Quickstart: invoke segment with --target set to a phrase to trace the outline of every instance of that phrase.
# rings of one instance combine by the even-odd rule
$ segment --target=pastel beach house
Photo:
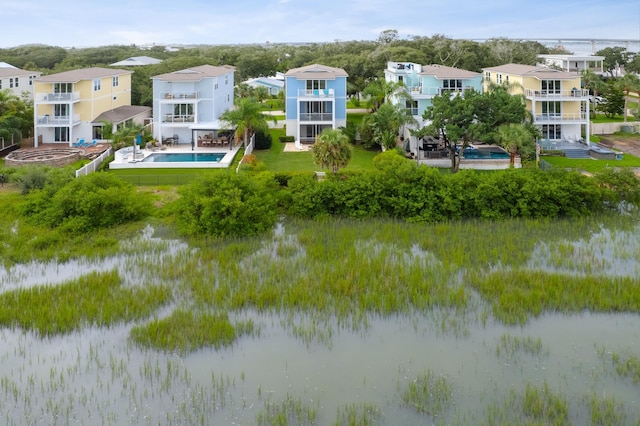
[[[103,113],[131,104],[131,71],[94,67],[63,72],[39,77],[34,80],[34,147],[42,143],[56,143],[70,146],[80,139],[94,139],[95,132],[101,131],[102,124],[95,124],[95,119]]]
[[[588,90],[581,89],[581,78],[579,73],[558,70],[544,67],[516,64],[508,64],[483,69],[485,90],[492,84],[507,85],[511,93],[524,95],[527,110],[531,112],[535,124],[542,133],[542,140],[546,143],[552,143],[563,142],[572,143],[582,140],[584,134],[588,145],[589,125]]]
[[[288,136],[293,136],[297,143],[314,144],[317,135],[325,129],[335,129],[346,126],[347,74],[343,69],[326,66],[318,64],[314,64],[289,70],[285,74],[286,131]]]
[[[219,119],[222,113],[234,107],[234,76],[235,68],[231,66],[222,66],[202,65],[151,77],[153,82],[153,100],[154,136],[157,140],[170,144],[185,144],[190,145],[205,136],[216,137],[218,132],[223,126]]]
[[[424,65],[407,62],[388,62],[384,73],[386,81],[396,83],[401,82],[405,87],[405,94],[395,93],[390,100],[393,104],[401,104],[411,111],[411,114],[418,124],[418,129],[428,124],[423,120],[422,116],[426,109],[432,105],[432,101],[435,96],[447,94],[451,96],[459,96],[470,90],[479,92],[483,91],[482,74],[461,69],[437,64]],[[405,140],[410,140],[410,146],[406,148],[415,153],[418,141],[411,135],[407,126],[404,133]]]

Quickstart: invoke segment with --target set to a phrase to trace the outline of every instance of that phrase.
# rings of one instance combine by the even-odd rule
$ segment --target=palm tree
[[[323,168],[330,168],[334,174],[338,172],[339,168],[345,167],[350,161],[352,154],[352,147],[347,136],[343,134],[341,130],[337,129],[326,129],[316,137],[316,142],[311,148],[315,164],[319,165]]]
[[[629,93],[633,91],[634,92],[640,92],[640,80],[635,74],[627,73],[623,77],[619,79],[619,84],[623,91],[625,95],[624,100],[624,122],[627,122],[628,103]]]
[[[594,100],[598,95],[598,93],[604,91],[604,83],[599,75],[588,69],[581,70],[581,77],[584,88],[589,90],[593,92]],[[596,106],[595,101],[590,103],[590,108],[595,116],[595,108]]]
[[[397,94],[402,97],[411,97],[406,91],[405,86],[403,82],[393,82],[380,78],[374,80],[363,89],[363,94],[369,96],[373,101],[372,111],[376,111],[384,103],[389,102],[392,95]]]
[[[401,128],[409,124],[418,124],[411,114],[410,110],[400,105],[393,105],[389,103],[383,103],[378,110],[370,115],[368,120],[363,120],[363,125],[368,126],[370,131],[368,134],[372,135],[373,141],[385,149],[390,149],[395,147],[398,134]]]
[[[234,108],[226,111],[220,116],[220,120],[227,123],[230,126],[236,128],[236,139],[242,134],[246,144],[252,134],[259,131],[267,134],[269,127],[267,119],[277,122],[274,117],[269,117],[262,113],[262,105],[253,98],[238,98]]]
[[[535,139],[525,125],[517,123],[502,124],[498,129],[499,144],[510,153],[510,164],[512,168],[514,165],[514,160],[517,153],[521,154],[531,152],[535,149]]]

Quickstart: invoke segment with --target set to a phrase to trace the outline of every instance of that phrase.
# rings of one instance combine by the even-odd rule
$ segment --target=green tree
[[[375,112],[384,102],[389,102],[392,95],[396,94],[400,96],[409,96],[406,92],[404,84],[401,82],[394,82],[388,81],[383,78],[377,78],[367,85],[363,91],[363,94],[369,97],[373,104],[371,110]]]
[[[617,67],[620,65],[625,65],[626,61],[625,54],[626,50],[624,47],[617,46],[615,47],[608,47],[597,52],[596,53],[597,56],[604,56],[603,65],[604,69],[609,73],[611,77],[617,77]]]
[[[603,112],[608,118],[613,118],[614,116],[622,114],[624,110],[625,103],[623,90],[620,87],[615,80],[611,79],[606,85],[606,89],[604,95],[606,100],[603,105],[600,105],[600,108]]]
[[[278,121],[274,117],[270,117],[262,113],[262,105],[253,98],[240,98],[236,100],[235,108],[225,111],[220,117],[220,119],[236,129],[236,139],[240,133],[243,135],[243,139],[247,144],[250,137],[257,131],[268,132],[269,128],[267,120],[272,120],[274,123]]]
[[[619,86],[622,90],[624,94],[624,106],[623,108],[624,122],[627,122],[628,105],[629,97],[630,92],[640,93],[640,79],[635,74],[627,73],[621,78],[617,80]]]
[[[362,140],[365,146],[370,147],[376,144],[381,146],[384,149],[391,149],[395,147],[398,135],[402,127],[409,124],[415,124],[417,123],[411,114],[410,110],[400,105],[396,105],[388,103],[384,103],[374,112],[365,117],[362,122],[361,126],[368,129],[361,133],[367,136],[368,140]]]
[[[604,90],[606,86],[599,75],[589,69],[585,69],[581,71],[581,80],[584,88],[590,90],[593,94],[594,98],[596,96]],[[595,115],[596,109],[596,105],[595,101],[590,103],[590,107],[592,110],[593,115]]]
[[[334,174],[338,172],[339,168],[346,167],[352,156],[352,147],[347,136],[338,129],[325,129],[321,134],[317,136],[315,144],[311,148],[315,165],[319,165],[323,168],[329,168]]]
[[[531,156],[535,150],[535,138],[530,131],[524,124],[518,123],[502,124],[498,129],[499,144],[510,153],[510,163],[513,168],[515,155],[520,153],[521,156]]]

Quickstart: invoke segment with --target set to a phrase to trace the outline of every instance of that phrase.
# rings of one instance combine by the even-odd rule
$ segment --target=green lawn
[[[574,159],[557,156],[543,156],[542,159],[556,167],[587,171],[591,173],[597,173],[609,167],[640,167],[640,158],[625,153],[622,160],[607,160],[585,159]]]
[[[312,155],[310,151],[296,152],[284,152],[285,144],[279,141],[279,137],[285,135],[284,129],[271,129],[271,134],[273,141],[271,149],[267,150],[254,150],[253,154],[257,157],[257,159],[265,164],[267,170],[275,172],[306,172],[321,171],[320,166],[314,164]],[[380,152],[377,150],[366,150],[360,146],[355,146],[353,153],[352,158],[348,166],[344,170],[350,171],[369,170],[373,168],[372,159]]]

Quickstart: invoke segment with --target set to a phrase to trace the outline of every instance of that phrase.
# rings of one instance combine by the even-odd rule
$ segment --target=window
[[[15,86],[16,88],[19,87],[19,79],[17,76],[15,79]]]
[[[193,114],[193,104],[176,104],[174,107],[174,115],[180,117],[192,116]]]
[[[67,104],[55,104],[54,107],[54,117],[57,118],[67,118],[69,114],[68,113],[68,109],[69,105]]]
[[[406,100],[405,103],[405,107],[412,113],[410,114],[414,116],[418,115],[418,101],[412,100]]]
[[[455,91],[462,91],[462,80],[459,80],[452,79],[448,80],[443,80],[443,88],[444,90]]]
[[[488,71],[486,71],[485,74],[485,79],[486,81],[490,81],[491,79],[491,73]]]
[[[306,80],[306,89],[309,90],[322,90],[326,89],[326,85],[327,81],[325,80]]]
[[[69,131],[68,127],[55,127],[54,130],[54,141],[59,142],[68,142],[69,140]]]
[[[0,89],[2,89],[2,79],[0,79]]]
[[[54,91],[54,93],[71,93],[72,91],[72,83],[54,83],[53,87]]]
[[[562,139],[562,136],[561,125],[542,125],[541,134],[542,132],[542,138],[545,139],[553,139],[558,140]]]
[[[502,84],[502,74],[497,74],[496,77],[497,84]]]
[[[101,80],[99,79],[94,79],[93,84],[93,90],[96,91],[100,91],[101,89]]]
[[[228,85],[228,75],[225,75],[225,85]]]
[[[541,83],[541,87],[543,94],[559,94],[561,89],[561,84],[560,80],[542,80]]]
[[[542,114],[545,119],[554,118],[559,118],[561,115],[561,102],[542,102],[541,104]]]
[[[114,76],[113,78],[112,76],[112,87],[118,87],[119,85],[119,78],[118,76]]]
[[[32,86],[33,84],[33,80],[37,77],[35,76],[29,76],[29,86]]]
[[[9,79],[10,82],[9,85],[10,83],[9,87],[12,88],[14,87],[14,79],[12,78]]]

